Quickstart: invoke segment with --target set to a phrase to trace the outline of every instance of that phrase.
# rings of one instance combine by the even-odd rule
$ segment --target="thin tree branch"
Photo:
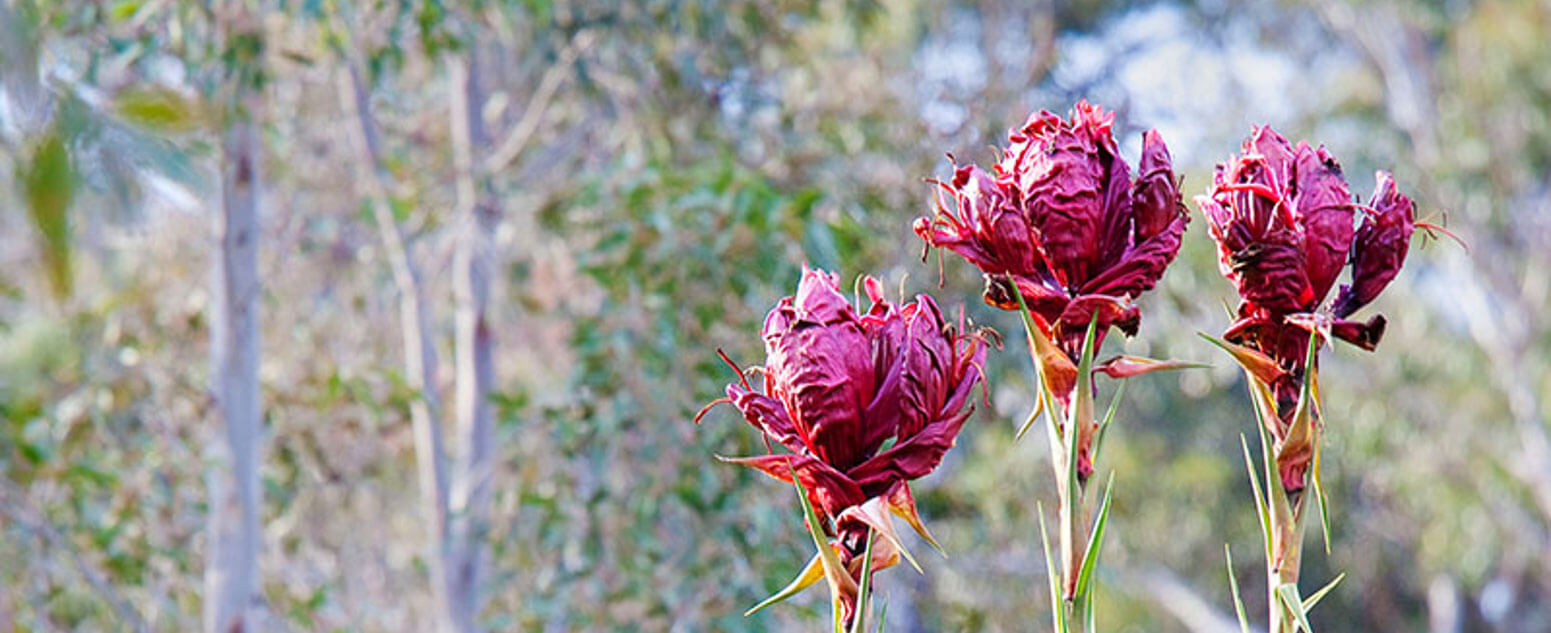
[[[400,324],[407,380],[418,395],[410,406],[419,466],[420,485],[432,518],[436,541],[440,544],[445,540],[448,517],[446,459],[440,428],[440,396],[434,382],[437,362],[434,344],[427,319],[420,273],[406,245],[402,230],[391,209],[387,184],[388,176],[374,119],[370,113],[369,96],[357,65],[348,62],[348,80],[343,96],[356,115],[359,147],[361,153],[359,182],[364,186],[382,242],[386,250],[399,296]]]
[[[571,67],[579,55],[592,44],[591,32],[579,31],[562,50],[556,62],[547,69],[524,110],[522,116],[505,138],[481,165],[481,172],[487,174],[502,170],[518,158],[531,140],[548,109],[556,91],[563,80],[570,76]]]

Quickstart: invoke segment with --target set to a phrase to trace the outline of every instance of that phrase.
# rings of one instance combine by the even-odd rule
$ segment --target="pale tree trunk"
[[[435,382],[437,360],[422,289],[420,274],[389,204],[386,175],[377,130],[369,108],[369,96],[358,68],[353,61],[349,63],[348,83],[342,88],[343,99],[357,116],[361,154],[359,181],[365,188],[389,261],[399,296],[400,325],[407,381],[417,394],[410,407],[422,501],[432,537],[429,558],[433,599],[440,627],[458,630],[451,615],[456,611],[450,598],[449,566],[450,543],[446,457],[441,434],[441,401]]]
[[[459,229],[454,266],[456,393],[455,397],[457,457],[449,491],[450,537],[447,576],[447,611],[439,624],[445,633],[476,631],[475,621],[481,605],[480,586],[486,509],[493,466],[493,424],[489,396],[493,382],[492,342],[487,310],[491,273],[490,240],[500,214],[487,180],[475,171],[474,155],[488,151],[489,141],[480,116],[483,102],[476,49],[472,43],[466,57],[449,57],[453,154],[456,177],[456,219]]]
[[[260,349],[259,326],[260,282],[257,265],[259,242],[257,148],[259,140],[254,110],[250,108],[229,120],[222,137],[222,205],[215,217],[217,244],[214,271],[211,318],[211,396],[221,432],[211,446],[212,461],[207,475],[210,498],[209,537],[205,575],[204,629],[208,633],[251,633],[258,629],[255,619],[262,604],[257,563],[261,547],[260,517],[261,493],[258,471],[261,439],[261,406],[258,373]]]

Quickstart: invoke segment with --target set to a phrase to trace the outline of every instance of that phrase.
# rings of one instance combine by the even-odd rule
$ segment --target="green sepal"
[[[1094,439],[1091,455],[1093,462],[1097,463],[1108,429],[1113,421],[1117,410],[1125,392],[1128,380],[1122,378],[1103,419],[1100,423]]]
[[[1262,544],[1267,560],[1270,560],[1272,554],[1270,517],[1265,496],[1256,471],[1255,464],[1247,446],[1247,439],[1241,434],[1241,445],[1255,499],[1257,514],[1261,528]]]
[[[1346,574],[1343,572],[1319,590],[1307,598],[1303,600],[1301,605],[1304,612],[1311,612],[1323,597],[1334,589],[1344,578]]]
[[[1091,632],[1095,630],[1094,621],[1096,617],[1093,602],[1093,587],[1095,580],[1094,574],[1101,551],[1112,495],[1114,476],[1112,472],[1106,484],[1105,490],[1094,522],[1078,574],[1075,601],[1082,613],[1087,625],[1084,630]]]
[[[767,607],[785,600],[801,592],[814,584],[824,576],[824,569],[821,555],[816,553],[792,581],[782,589],[746,611],[743,616],[748,617]]]

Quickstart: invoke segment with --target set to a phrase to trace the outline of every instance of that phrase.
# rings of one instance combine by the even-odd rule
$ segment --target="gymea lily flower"
[[[726,388],[726,397],[710,404],[696,418],[718,403],[729,402],[771,443],[782,445],[786,452],[724,460],[755,468],[790,484],[794,473],[805,491],[848,576],[828,578],[844,606],[847,622],[854,614],[863,553],[872,529],[887,538],[874,543],[873,570],[897,563],[900,553],[888,512],[900,515],[930,541],[916,511],[908,482],[935,470],[973,410],[972,391],[983,379],[984,343],[979,336],[948,324],[935,302],[925,294],[902,306],[884,300],[880,282],[869,276],[864,284],[872,306],[860,315],[840,292],[836,275],[805,268],[796,295],[782,299],[765,319],[763,334],[767,358],[761,370],[763,389],[752,388],[744,373]],[[816,582],[817,556],[803,575]]]
[[[1241,154],[1218,166],[1209,193],[1196,198],[1218,246],[1221,272],[1236,285],[1240,298],[1236,320],[1217,343],[1234,355],[1246,372],[1257,415],[1265,470],[1258,472],[1244,447],[1264,533],[1271,632],[1292,633],[1306,625],[1307,611],[1340,577],[1305,602],[1298,585],[1309,487],[1319,502],[1327,547],[1330,533],[1319,471],[1322,428],[1318,398],[1318,351],[1323,342],[1335,337],[1371,351],[1383,337],[1385,318],[1377,315],[1364,323],[1347,318],[1372,300],[1400,271],[1416,226],[1412,201],[1398,191],[1389,173],[1377,172],[1375,191],[1366,206],[1354,201],[1337,161],[1323,147],[1313,148],[1304,141],[1294,145],[1268,127],[1260,127],[1243,143]],[[1353,275],[1328,306],[1325,301],[1349,262]]]
[[[1089,321],[1097,320],[1099,341],[1113,324],[1129,335],[1135,334],[1140,315],[1130,301],[1154,286],[1178,251],[1188,217],[1183,207],[1166,145],[1155,130],[1144,133],[1139,175],[1133,182],[1127,162],[1119,155],[1112,131],[1114,115],[1084,101],[1077,103],[1068,121],[1044,110],[1031,116],[1022,128],[1012,131],[1002,157],[991,174],[974,165],[957,166],[951,182],[938,182],[937,213],[915,221],[914,230],[929,246],[951,249],[981,269],[987,278],[986,302],[1003,309],[1019,309],[1014,292],[1019,292],[1046,332],[1075,360]]]
[[[1102,435],[1093,407],[1095,371],[1120,379],[1151,371],[1192,365],[1122,356],[1094,365],[1092,356],[1111,326],[1130,336],[1136,333],[1141,315],[1131,301],[1155,286],[1177,253],[1188,220],[1166,145],[1155,130],[1143,134],[1138,177],[1133,180],[1112,134],[1114,115],[1084,101],[1077,104],[1067,120],[1044,110],[1031,116],[1022,128],[1012,131],[999,163],[989,173],[974,165],[956,166],[950,182],[936,182],[935,214],[915,220],[914,231],[930,246],[952,250],[981,269],[987,282],[984,299],[995,307],[1020,311],[1029,337],[1031,358],[1038,374],[1036,408],[1019,432],[1020,436],[1044,414],[1058,496],[1059,579],[1049,543],[1045,543],[1051,581],[1052,614],[1057,631],[1092,629],[1092,580],[1109,504],[1108,487],[1091,524],[1088,520],[1087,487]]]
[[[1095,350],[1113,325],[1129,336],[1136,333],[1140,315],[1132,300],[1154,287],[1177,252],[1188,220],[1165,143],[1154,129],[1143,135],[1138,177],[1133,181],[1128,163],[1119,155],[1112,131],[1114,114],[1080,100],[1067,121],[1045,110],[1030,116],[1023,127],[1013,131],[993,174],[973,165],[957,166],[951,183],[937,182],[936,214],[915,220],[914,230],[929,246],[952,250],[981,269],[988,283],[983,297],[990,305],[1014,311],[1026,304],[1031,320],[1031,355],[1063,414],[1071,406],[1083,340],[1090,323],[1095,324]],[[1184,365],[1118,356],[1094,368],[1115,378]],[[1092,471],[1090,446],[1096,421],[1080,419],[1077,472],[1085,482]],[[1052,340],[1063,354],[1037,349],[1043,340]]]
[[[1278,444],[1291,440],[1294,413],[1310,362],[1317,362],[1317,355],[1309,355],[1311,330],[1372,351],[1381,339],[1387,322],[1380,314],[1363,323],[1346,318],[1373,300],[1401,269],[1415,225],[1413,202],[1398,191],[1389,173],[1377,172],[1375,191],[1366,206],[1354,201],[1337,160],[1322,147],[1316,149],[1301,141],[1295,146],[1269,127],[1260,127],[1244,142],[1241,154],[1218,166],[1209,194],[1196,197],[1218,246],[1220,270],[1235,285],[1241,297],[1237,321],[1225,331],[1226,340],[1264,355],[1252,362],[1260,379],[1270,386],[1276,401],[1275,425],[1269,431]],[[1284,487],[1290,492],[1302,490],[1312,447],[1305,447],[1279,459]],[[1342,287],[1332,305],[1324,302],[1349,262],[1352,270],[1352,283]]]

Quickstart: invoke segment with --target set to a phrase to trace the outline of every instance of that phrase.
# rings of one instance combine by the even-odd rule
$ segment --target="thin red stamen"
[[[1271,201],[1278,203],[1282,201],[1269,186],[1256,183],[1234,183],[1222,185],[1220,189],[1224,191],[1236,192],[1245,191],[1255,193]]]
[[[1423,230],[1431,239],[1438,239],[1435,233],[1441,233],[1452,239],[1467,251],[1467,255],[1470,251],[1469,246],[1460,237],[1441,226],[1428,222],[1416,222],[1415,227]]]
[[[711,409],[720,404],[725,403],[731,404],[733,402],[730,398],[724,397],[712,401],[702,408],[693,418],[693,424],[699,425],[702,419]]]
[[[717,348],[717,353],[720,357],[725,362],[739,375],[741,384],[746,390],[753,391],[747,380],[743,370],[735,363],[731,359],[721,348]]]

